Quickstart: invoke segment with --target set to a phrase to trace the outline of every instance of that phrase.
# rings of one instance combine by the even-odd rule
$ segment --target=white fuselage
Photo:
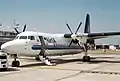
[[[41,44],[39,36],[43,36],[44,38],[45,43],[46,47],[45,55],[46,54],[70,54],[79,53],[83,50],[76,44],[72,44],[71,47],[68,46],[71,40],[71,38],[64,38],[64,34],[51,34],[41,33],[29,31],[28,31],[18,34],[14,40],[4,43],[1,47],[1,49],[5,52],[9,53],[10,54],[16,54],[26,56],[36,56],[40,53],[41,49]],[[86,39],[86,37],[81,37],[80,39],[81,41],[79,42],[86,42],[87,37]]]

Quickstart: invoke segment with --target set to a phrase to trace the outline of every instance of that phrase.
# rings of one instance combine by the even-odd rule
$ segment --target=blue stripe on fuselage
[[[47,44],[46,49],[51,50],[55,49],[54,50],[67,49],[80,49],[80,47],[78,46],[72,46],[70,47],[66,45],[55,45],[57,46],[52,45],[48,45]],[[33,45],[32,48],[34,50],[40,50],[41,49],[41,45]]]

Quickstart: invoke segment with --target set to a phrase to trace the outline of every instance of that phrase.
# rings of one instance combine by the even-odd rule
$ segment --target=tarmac
[[[55,66],[47,66],[43,64],[39,61],[37,61],[33,58],[29,57],[20,57],[19,60],[21,62],[21,66],[17,68],[18,67],[13,67],[9,66],[8,70],[6,71],[1,71],[0,74],[0,81],[120,81],[120,54],[111,54],[107,53],[97,54],[93,53],[88,55],[91,56],[91,62],[82,62],[81,59],[84,54],[82,53],[79,54],[75,55],[57,56],[50,56],[50,57],[53,61],[57,63],[57,65]],[[12,59],[10,57],[9,59],[9,65],[12,65],[11,64]]]

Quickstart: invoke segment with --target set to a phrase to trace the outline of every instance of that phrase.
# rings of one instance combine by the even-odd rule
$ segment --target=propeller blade
[[[69,47],[70,47],[72,43],[72,39],[69,45]]]
[[[17,28],[14,28],[17,34],[19,34],[19,30],[18,32]]]
[[[75,33],[76,35],[82,23],[81,21]]]
[[[71,33],[72,35],[73,33],[71,29],[67,23],[66,24]]]
[[[24,33],[26,29],[26,25],[24,25],[23,31]]]

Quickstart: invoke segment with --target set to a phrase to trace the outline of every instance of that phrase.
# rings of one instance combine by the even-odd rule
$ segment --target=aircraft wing
[[[88,36],[89,37],[96,39],[102,38],[106,38],[110,36],[120,35],[120,32],[107,32],[103,33],[89,33]]]

